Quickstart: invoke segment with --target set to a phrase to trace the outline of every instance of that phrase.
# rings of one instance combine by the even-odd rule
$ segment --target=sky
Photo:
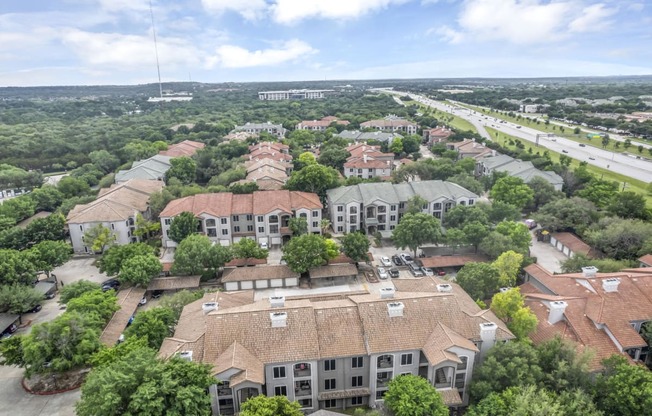
[[[652,0],[633,1],[625,0],[185,0],[152,0],[153,27],[149,0],[0,0],[0,86],[139,84],[157,82],[156,55],[153,37],[155,28],[162,81],[230,82],[408,78],[513,77],[554,77],[652,74]]]

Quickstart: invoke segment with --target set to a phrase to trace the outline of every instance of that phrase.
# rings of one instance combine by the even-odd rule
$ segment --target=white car
[[[386,270],[387,269],[381,268],[383,267],[378,267],[378,274],[380,279],[386,279],[388,278],[388,274]]]
[[[430,268],[425,267],[421,267],[422,272],[427,276],[434,276],[434,273],[432,269]]]
[[[261,242],[260,244],[260,248],[263,249],[268,249],[268,247],[269,247],[267,242]]]
[[[386,267],[391,267],[392,265],[392,263],[389,257],[385,256],[384,256],[380,258],[380,260],[381,264]]]

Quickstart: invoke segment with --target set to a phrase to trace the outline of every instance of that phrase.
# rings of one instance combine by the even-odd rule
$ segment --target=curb
[[[21,384],[23,388],[27,393],[35,395],[43,396],[59,394],[68,392],[79,389],[81,386],[81,384],[75,386],[68,389],[52,391],[44,392],[37,392],[30,389],[26,386],[25,382],[26,378],[22,377]]]

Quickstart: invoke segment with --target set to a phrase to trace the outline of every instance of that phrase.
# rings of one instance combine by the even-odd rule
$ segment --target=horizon
[[[652,24],[652,12],[646,1],[624,4],[615,0],[568,0],[557,2],[541,0],[316,0],[309,2],[294,0],[253,0],[238,2],[223,0],[152,0],[162,82],[238,83],[251,82],[308,82],[348,80],[423,79],[521,79],[632,76],[652,75],[652,36],[646,28]],[[149,0],[64,0],[36,4],[14,0],[7,0],[0,5],[0,59],[4,65],[0,77],[0,87],[145,85],[158,82]]]

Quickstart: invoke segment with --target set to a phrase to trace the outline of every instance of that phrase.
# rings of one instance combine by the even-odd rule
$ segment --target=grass
[[[426,106],[420,103],[414,102],[416,101],[412,101],[405,104],[412,105],[418,105],[422,109],[424,113],[429,110],[433,117],[440,121],[449,127],[451,127],[461,132],[466,131],[471,131],[475,133],[478,133],[477,129],[471,123],[464,119],[446,112],[438,110],[438,109]]]
[[[623,183],[626,183],[626,190],[632,191],[643,195],[646,200],[647,206],[652,208],[652,198],[647,191],[647,183],[624,175],[613,172],[609,170],[588,164],[587,170],[602,179],[619,182],[622,190]],[[488,127],[487,131],[491,134],[492,140],[498,143],[505,148],[516,149],[516,145],[509,145],[509,140],[518,141],[522,142],[525,146],[524,150],[527,152],[531,148],[533,153],[548,151],[551,160],[558,163],[560,159],[561,154],[542,147],[537,148],[534,143],[498,131]],[[570,169],[574,169],[580,165],[580,161],[576,159],[571,159]]]

